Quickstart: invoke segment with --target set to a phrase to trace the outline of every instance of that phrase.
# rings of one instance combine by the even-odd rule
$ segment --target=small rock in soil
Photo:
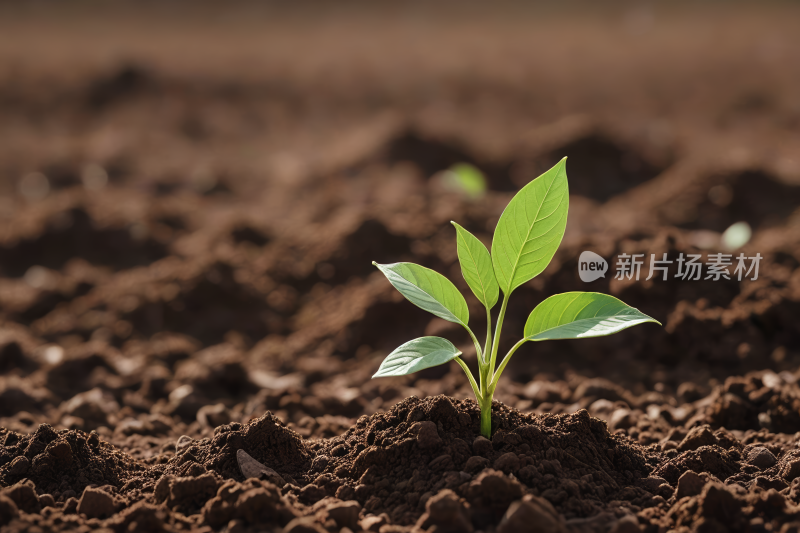
[[[707,425],[705,426],[692,428],[678,446],[678,450],[682,451],[693,450],[703,446],[709,446],[718,444],[718,441]]]
[[[87,487],[84,491],[79,501],[77,508],[77,512],[85,515],[90,518],[107,518],[114,514],[117,507],[112,495],[98,488]]]
[[[504,515],[497,529],[497,533],[564,533],[566,530],[563,518],[561,518],[549,502],[542,498],[531,495],[527,495],[523,500],[513,502]]]
[[[708,479],[707,475],[700,475],[690,470],[687,471],[679,478],[677,486],[676,498],[679,499],[689,496],[694,496],[700,494]]]
[[[747,462],[752,465],[757,467],[762,470],[770,468],[777,463],[777,459],[770,451],[763,447],[756,447],[749,452],[747,458]]]
[[[265,466],[254,459],[242,449],[241,449],[237,451],[237,459],[242,475],[246,478],[256,478],[263,479],[281,487],[285,484],[284,479],[274,470]]]

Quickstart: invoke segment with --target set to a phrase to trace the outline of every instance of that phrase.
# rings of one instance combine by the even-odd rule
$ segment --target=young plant
[[[465,371],[481,410],[481,435],[491,439],[491,419],[492,399],[502,372],[515,352],[526,342],[606,336],[644,322],[659,322],[609,295],[591,292],[572,292],[554,295],[541,302],[530,314],[524,328],[524,336],[509,351],[497,368],[496,364],[500,337],[510,295],[517,288],[540,274],[551,261],[561,242],[566,228],[569,197],[564,158],[552,168],[523,187],[512,199],[502,214],[496,227],[490,253],[476,237],[453,221],[457,235],[457,251],[462,273],[469,287],[486,309],[487,333],[483,348],[468,325],[469,315],[467,303],[453,283],[437,272],[412,263],[380,264],[373,262],[404,297],[417,306],[443,319],[464,326],[476,347],[479,370],[477,381],[461,358],[462,353],[449,340],[431,336],[418,338],[403,344],[386,357],[373,377],[400,376],[455,360]],[[491,310],[498,302],[501,290],[503,297],[493,336]]]

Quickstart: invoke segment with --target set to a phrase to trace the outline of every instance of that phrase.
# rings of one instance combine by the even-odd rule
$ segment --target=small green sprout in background
[[[443,181],[445,186],[452,190],[460,192],[472,199],[477,199],[482,197],[485,193],[487,189],[486,179],[481,171],[476,167],[467,163],[457,163],[443,173]]]
[[[742,247],[750,241],[752,234],[752,230],[750,226],[747,222],[742,221],[733,224],[724,231],[721,237],[722,246],[727,250],[732,251]]]
[[[468,325],[469,313],[465,299],[452,282],[437,272],[412,263],[375,264],[402,295],[415,305],[443,319],[464,326],[475,345],[479,366],[478,382],[461,358],[462,353],[448,340],[437,337],[422,337],[403,344],[386,357],[373,377],[400,376],[455,360],[465,371],[481,409],[481,435],[491,439],[491,420],[492,398],[500,377],[512,355],[526,342],[606,336],[644,322],[659,322],[609,295],[590,292],[572,292],[551,296],[539,304],[530,314],[524,328],[524,335],[496,366],[500,335],[510,295],[518,287],[540,274],[551,261],[563,238],[567,220],[569,196],[564,158],[552,168],[522,188],[512,199],[502,214],[496,227],[490,253],[478,239],[455,222],[458,256],[463,276],[471,290],[486,309],[488,331],[483,348]],[[498,302],[502,290],[503,297],[493,336],[491,310]]]

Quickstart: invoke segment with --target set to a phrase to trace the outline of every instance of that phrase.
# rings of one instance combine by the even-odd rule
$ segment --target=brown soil
[[[147,8],[0,8],[0,417],[0,530],[388,532],[535,531],[800,531],[800,327],[800,86],[796,6],[782,4],[729,8],[621,4],[575,11],[510,4],[495,12],[439,6],[278,8],[243,5],[225,12],[210,4],[189,11],[181,3]],[[387,353],[404,341],[424,334],[445,336],[462,348],[469,366],[477,365],[466,333],[407,304],[370,263],[410,260],[442,272],[468,293],[458,268],[452,219],[487,241],[513,192],[566,154],[572,199],[567,235],[550,268],[511,297],[501,349],[513,345],[532,307],[551,294],[582,289],[610,293],[660,320],[607,338],[525,345],[510,364],[495,398],[492,441],[479,437],[479,413],[466,378],[455,363],[400,378],[369,379]],[[717,253],[719,232],[741,220],[755,231],[743,252],[763,255],[757,281],[618,281],[611,275],[587,285],[578,279],[577,258],[586,249],[603,255]],[[437,173],[461,161],[485,170],[490,191],[476,202],[446,188]],[[483,309],[468,296],[475,334],[482,335]],[[50,190],[29,192],[35,171],[45,175]]]

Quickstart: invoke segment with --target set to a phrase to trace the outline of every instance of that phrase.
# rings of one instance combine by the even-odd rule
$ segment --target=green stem
[[[465,324],[463,325],[469,334],[473,342],[476,349],[477,360],[479,367],[480,391],[483,392],[485,387],[489,381],[484,379],[484,366],[483,362],[484,356],[480,344],[474,334],[468,326]],[[471,374],[467,370],[467,372],[471,378]]]
[[[487,356],[490,352],[492,341],[492,337],[491,324],[492,326],[491,317],[491,312],[490,308],[486,305],[487,329],[486,342],[484,352],[484,359],[483,363],[485,367],[489,361],[485,360]]]
[[[504,296],[497,322],[495,332],[492,348],[489,369],[489,375],[493,381],[496,363],[496,358],[499,347],[500,336],[509,298],[509,294],[504,294]]]
[[[483,401],[479,402],[481,408],[480,425],[481,435],[488,439],[491,439],[492,430],[492,423],[491,419],[492,409],[492,401],[491,397],[486,397]]]
[[[491,397],[498,383],[500,377],[504,369],[512,356],[519,347],[528,340],[523,338],[513,346],[504,358],[499,367],[495,373],[491,382],[488,388],[488,396]]]
[[[456,357],[455,360],[462,368],[466,374],[471,385],[474,393],[479,403],[483,401],[483,397],[475,380],[472,374],[464,361],[460,357]]]
[[[494,378],[494,372],[500,335],[504,318],[508,303],[509,295],[504,294],[503,300],[496,325],[495,334],[493,340],[491,333],[491,320],[488,307],[487,310],[487,337],[486,348],[487,352],[492,345],[490,359],[483,370],[486,372],[486,381],[490,384],[485,384],[482,390],[483,396],[483,400],[478,402],[481,408],[481,434],[488,439],[491,439],[492,427],[491,416],[493,391],[491,384]]]
[[[479,367],[481,391],[484,396],[489,380],[488,372],[489,368],[489,363],[487,359],[490,353],[492,337],[491,332],[491,309],[486,305],[487,329],[487,333],[485,347],[483,353],[483,357],[479,359]]]
[[[468,326],[464,325],[465,328],[468,332],[473,342],[476,349],[478,361],[480,366],[483,356],[481,347],[479,342],[472,331]]]

